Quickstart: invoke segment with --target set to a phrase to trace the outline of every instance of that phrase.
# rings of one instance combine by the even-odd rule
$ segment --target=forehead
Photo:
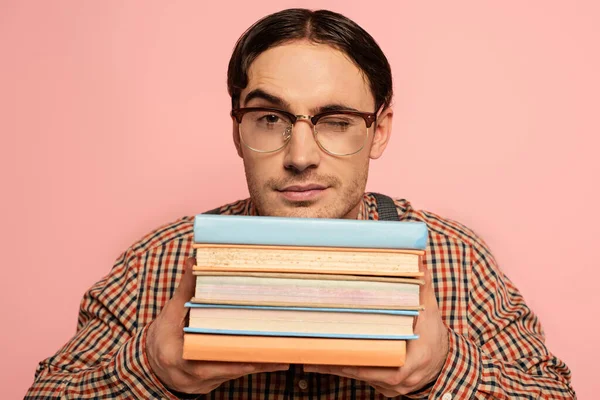
[[[244,105],[246,94],[256,89],[260,89],[282,99],[298,112],[308,109],[315,109],[326,104],[346,104],[351,107],[362,110],[371,111],[374,107],[374,99],[367,80],[361,70],[342,52],[330,46],[322,44],[315,44],[302,41],[289,43],[272,48],[260,54],[249,67],[248,74],[248,84],[241,94],[241,100]]]

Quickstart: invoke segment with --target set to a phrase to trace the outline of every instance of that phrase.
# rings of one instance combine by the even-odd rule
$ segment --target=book
[[[241,335],[316,337],[351,338],[401,340],[406,340],[418,338],[413,334],[413,327],[414,317],[418,315],[418,311],[394,310],[380,310],[290,307],[258,306],[241,306],[210,304],[201,304],[187,303],[186,306],[190,308],[188,327],[184,328],[184,332],[230,334]]]
[[[312,273],[335,274],[370,275],[380,275],[412,277],[423,276],[419,269],[419,263],[424,251],[417,250],[343,248],[305,247],[249,245],[230,245],[200,244],[196,243],[192,245],[196,252],[196,265],[194,269],[198,271],[239,271]]]
[[[297,218],[262,216],[249,216],[215,215],[200,214],[195,217],[194,228],[194,243],[215,244],[271,245],[286,246],[316,246],[335,247],[412,249],[425,250],[428,235],[426,224],[419,222],[381,221],[313,218]]]
[[[270,363],[283,363],[363,366],[398,367],[404,365],[406,354],[406,342],[402,340],[344,339],[255,336],[184,333],[183,358],[189,360]]]
[[[423,281],[418,279],[365,276],[318,274],[209,271],[195,270],[196,281],[193,303],[279,306],[329,307],[336,308],[393,309],[415,310],[420,308],[419,288]]]
[[[417,338],[412,329],[419,305],[420,267],[428,235],[426,225],[421,223],[266,217],[198,215],[195,220],[194,231],[196,290],[191,303],[188,324],[184,329],[184,358],[194,360],[378,366],[400,366],[404,364],[407,340]]]

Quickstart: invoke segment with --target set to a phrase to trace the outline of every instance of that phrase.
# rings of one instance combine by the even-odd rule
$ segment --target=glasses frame
[[[232,109],[230,113],[231,117],[238,123],[238,130],[241,125],[243,117],[246,113],[258,111],[275,112],[286,116],[293,122],[289,128],[289,133],[286,137],[283,145],[276,149],[267,151],[255,149],[244,142],[243,137],[240,131],[240,138],[242,143],[251,150],[261,153],[272,153],[280,150],[286,146],[289,142],[292,134],[292,129],[298,120],[305,120],[310,121],[313,127],[313,137],[320,148],[325,152],[331,155],[338,156],[348,156],[353,155],[361,151],[364,147],[369,136],[368,130],[376,121],[377,117],[377,113],[372,113],[349,110],[326,111],[313,116],[307,115],[296,115],[280,109],[263,107],[248,107]],[[323,147],[318,138],[318,134],[316,130],[316,125],[321,118],[331,115],[340,115],[338,114],[358,116],[364,119],[367,131],[364,142],[359,149],[351,153],[345,154],[332,152]]]

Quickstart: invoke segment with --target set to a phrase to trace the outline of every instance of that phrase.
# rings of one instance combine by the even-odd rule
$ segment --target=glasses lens
[[[368,131],[366,126],[365,121],[362,117],[345,114],[336,114],[322,117],[315,126],[316,136],[321,146],[328,152],[338,155],[348,155],[356,153],[362,149],[366,141]]]
[[[245,113],[240,124],[240,136],[245,145],[254,150],[262,152],[268,152],[277,150],[283,147],[289,138],[292,124],[290,120],[286,115],[272,111],[253,111]]]

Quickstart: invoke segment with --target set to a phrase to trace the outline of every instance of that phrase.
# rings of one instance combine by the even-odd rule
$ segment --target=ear
[[[233,141],[236,148],[238,154],[240,158],[243,158],[243,156],[241,140],[239,132],[239,126],[236,120],[232,116],[232,131]]]
[[[389,107],[382,111],[374,125],[375,126],[373,135],[373,139],[369,155],[372,160],[381,157],[389,141],[391,135],[393,115],[393,110]]]

